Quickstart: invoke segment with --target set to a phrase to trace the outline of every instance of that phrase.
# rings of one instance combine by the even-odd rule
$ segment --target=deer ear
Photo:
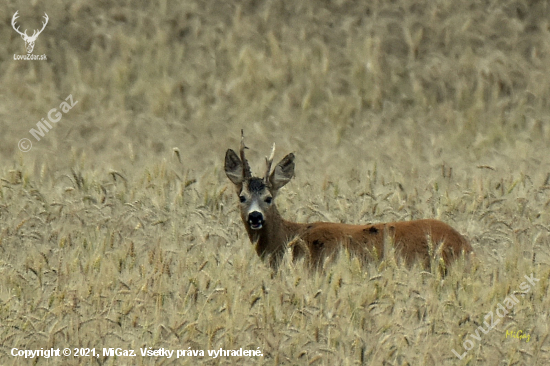
[[[278,190],[289,182],[294,175],[294,170],[295,166],[294,159],[295,157],[293,153],[290,153],[281,160],[277,165],[270,176],[269,181],[273,190]]]
[[[242,184],[244,177],[243,170],[243,166],[242,162],[235,152],[231,149],[228,149],[225,156],[225,165],[224,167],[226,175],[233,184],[238,185]]]

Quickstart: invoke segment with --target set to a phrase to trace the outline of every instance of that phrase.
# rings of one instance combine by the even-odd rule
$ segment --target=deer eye
[[[244,203],[246,201],[246,197],[242,195],[238,197],[240,198],[239,199],[241,203]]]
[[[268,197],[264,200],[267,204],[271,204],[272,202],[272,197]]]

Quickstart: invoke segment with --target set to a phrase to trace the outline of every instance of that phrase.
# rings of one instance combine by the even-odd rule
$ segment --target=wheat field
[[[549,281],[550,275],[550,6],[548,1],[505,0],[501,1],[249,1],[60,1],[33,2],[10,0],[0,10],[0,119],[0,365],[546,365],[550,363]],[[257,257],[240,220],[237,195],[222,169],[226,149],[238,149],[241,127],[245,132],[252,171],[261,175],[272,142],[277,143],[276,161],[291,151],[296,155],[296,176],[280,193],[276,201],[283,217],[301,222],[328,221],[357,224],[436,217],[452,226],[471,240],[477,258],[473,263],[457,262],[444,278],[436,271],[403,267],[392,257],[364,266],[344,253],[322,272],[309,272],[302,263],[285,262],[276,274]],[[45,12],[50,20],[37,39],[33,53],[48,56],[43,62],[13,59],[26,53],[24,42],[10,25],[16,11],[21,29],[40,29]],[[59,112],[69,95],[73,102],[39,139],[31,131],[55,109]],[[71,356],[14,356],[19,351],[69,348]],[[172,356],[140,353],[143,349],[176,351]],[[241,350],[245,353],[210,355],[209,350]],[[136,355],[109,353],[108,349],[134,350]]]

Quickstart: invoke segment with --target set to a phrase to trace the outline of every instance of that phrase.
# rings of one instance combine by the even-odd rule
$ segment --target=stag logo
[[[11,23],[14,30],[21,35],[25,43],[25,47],[28,54],[31,54],[34,48],[35,42],[37,38],[45,28],[47,24],[49,19],[47,14],[45,13],[43,25],[42,29],[39,31],[34,29],[32,36],[27,36],[27,29],[23,32],[19,31],[19,26],[16,27],[16,20],[18,17],[18,11],[12,16],[12,21]]]

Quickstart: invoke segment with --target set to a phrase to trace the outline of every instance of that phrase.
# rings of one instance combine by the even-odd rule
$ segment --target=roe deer
[[[396,251],[409,266],[417,260],[426,268],[430,267],[431,259],[439,254],[447,265],[464,253],[473,255],[473,250],[469,242],[452,227],[440,221],[432,219],[361,225],[323,222],[308,223],[295,223],[282,218],[274,202],[279,189],[288,183],[294,175],[294,154],[290,153],[283,158],[271,173],[271,167],[275,150],[274,144],[269,158],[266,156],[266,170],[263,178],[253,177],[245,155],[244,135],[241,130],[240,158],[232,149],[228,149],[225,156],[225,172],[230,181],[236,186],[240,202],[240,214],[251,241],[255,246],[256,252],[263,261],[267,260],[272,269],[276,269],[286,251],[287,247],[291,246],[294,259],[306,256],[310,265],[317,267],[323,264],[323,260],[335,254],[342,247],[366,261],[375,258],[379,259],[384,256],[385,242],[389,239],[394,245]]]

